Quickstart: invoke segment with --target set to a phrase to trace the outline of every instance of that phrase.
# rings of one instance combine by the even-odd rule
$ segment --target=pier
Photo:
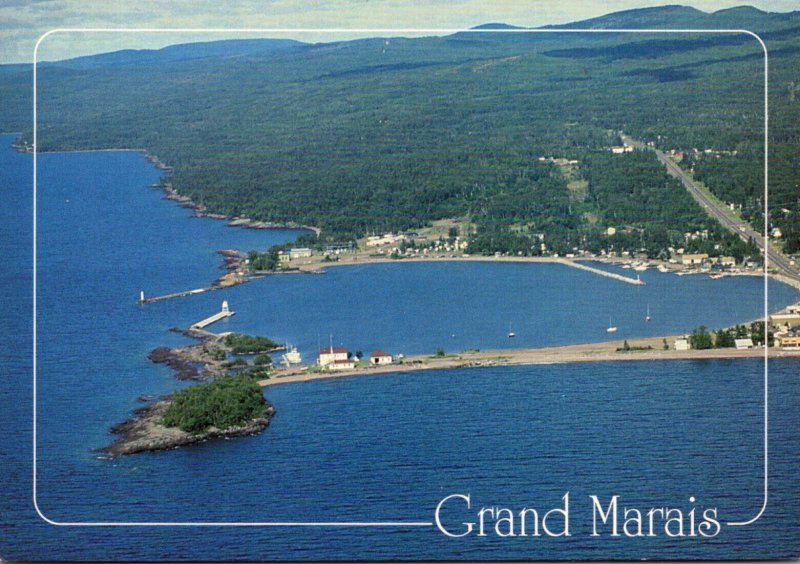
[[[231,316],[235,314],[235,312],[230,311],[227,300],[223,300],[221,310],[215,314],[200,321],[190,326],[190,330],[195,330],[202,329],[220,320]]]
[[[140,294],[138,303],[142,304],[146,304],[181,297],[202,293],[210,290],[213,288],[201,288],[173,293],[152,297],[146,298],[143,291]]]
[[[580,269],[627,283],[637,285],[643,285],[646,283],[638,277],[634,279],[604,270],[585,265],[576,261],[562,259],[555,262]]]

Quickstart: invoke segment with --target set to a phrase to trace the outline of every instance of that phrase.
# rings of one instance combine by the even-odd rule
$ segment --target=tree
[[[712,336],[704,325],[694,329],[692,333],[689,336],[689,342],[692,349],[701,350],[713,348],[713,341]]]
[[[265,366],[272,365],[273,361],[270,355],[265,353],[257,355],[254,359],[254,364],[258,366]]]
[[[714,347],[717,348],[730,348],[735,346],[735,338],[733,332],[725,329],[721,329],[716,332],[715,336]]]

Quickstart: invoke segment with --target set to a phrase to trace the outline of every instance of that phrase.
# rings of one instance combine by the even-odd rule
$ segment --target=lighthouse
[[[222,301],[221,313],[229,314],[230,313],[228,301],[226,299]]]

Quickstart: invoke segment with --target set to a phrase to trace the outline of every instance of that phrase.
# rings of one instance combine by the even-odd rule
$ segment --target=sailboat
[[[617,327],[612,325],[611,320],[611,318],[609,318],[609,326],[606,331],[609,333],[612,333],[617,331]]]
[[[647,313],[645,319],[646,322],[649,322],[651,319],[649,304],[647,306]]]
[[[513,338],[517,335],[513,332],[512,327],[510,322],[509,324],[509,330],[508,335],[507,333],[508,338]]]

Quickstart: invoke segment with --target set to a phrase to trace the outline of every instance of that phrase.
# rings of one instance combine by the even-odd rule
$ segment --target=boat
[[[650,313],[649,305],[648,303],[647,309],[647,313],[645,319],[646,322],[648,322],[652,319]]]
[[[298,364],[302,362],[301,356],[296,347],[292,346],[292,347],[287,346],[287,352],[282,355],[282,361],[287,367],[293,364]]]
[[[637,271],[645,271],[647,270],[649,266],[646,264],[641,264],[633,267],[634,270]]]
[[[517,335],[513,332],[511,325],[511,323],[509,323],[509,330],[508,335],[507,333],[508,338],[513,338]]]
[[[719,279],[724,277],[724,274],[714,274],[709,276],[711,277],[709,278],[714,279]]]
[[[660,272],[665,273],[669,271],[669,268],[662,264],[660,264],[659,266],[658,264],[657,270]]]
[[[611,321],[611,317],[609,320],[609,327],[605,330],[609,333],[612,333],[617,331],[617,327],[612,325]]]

